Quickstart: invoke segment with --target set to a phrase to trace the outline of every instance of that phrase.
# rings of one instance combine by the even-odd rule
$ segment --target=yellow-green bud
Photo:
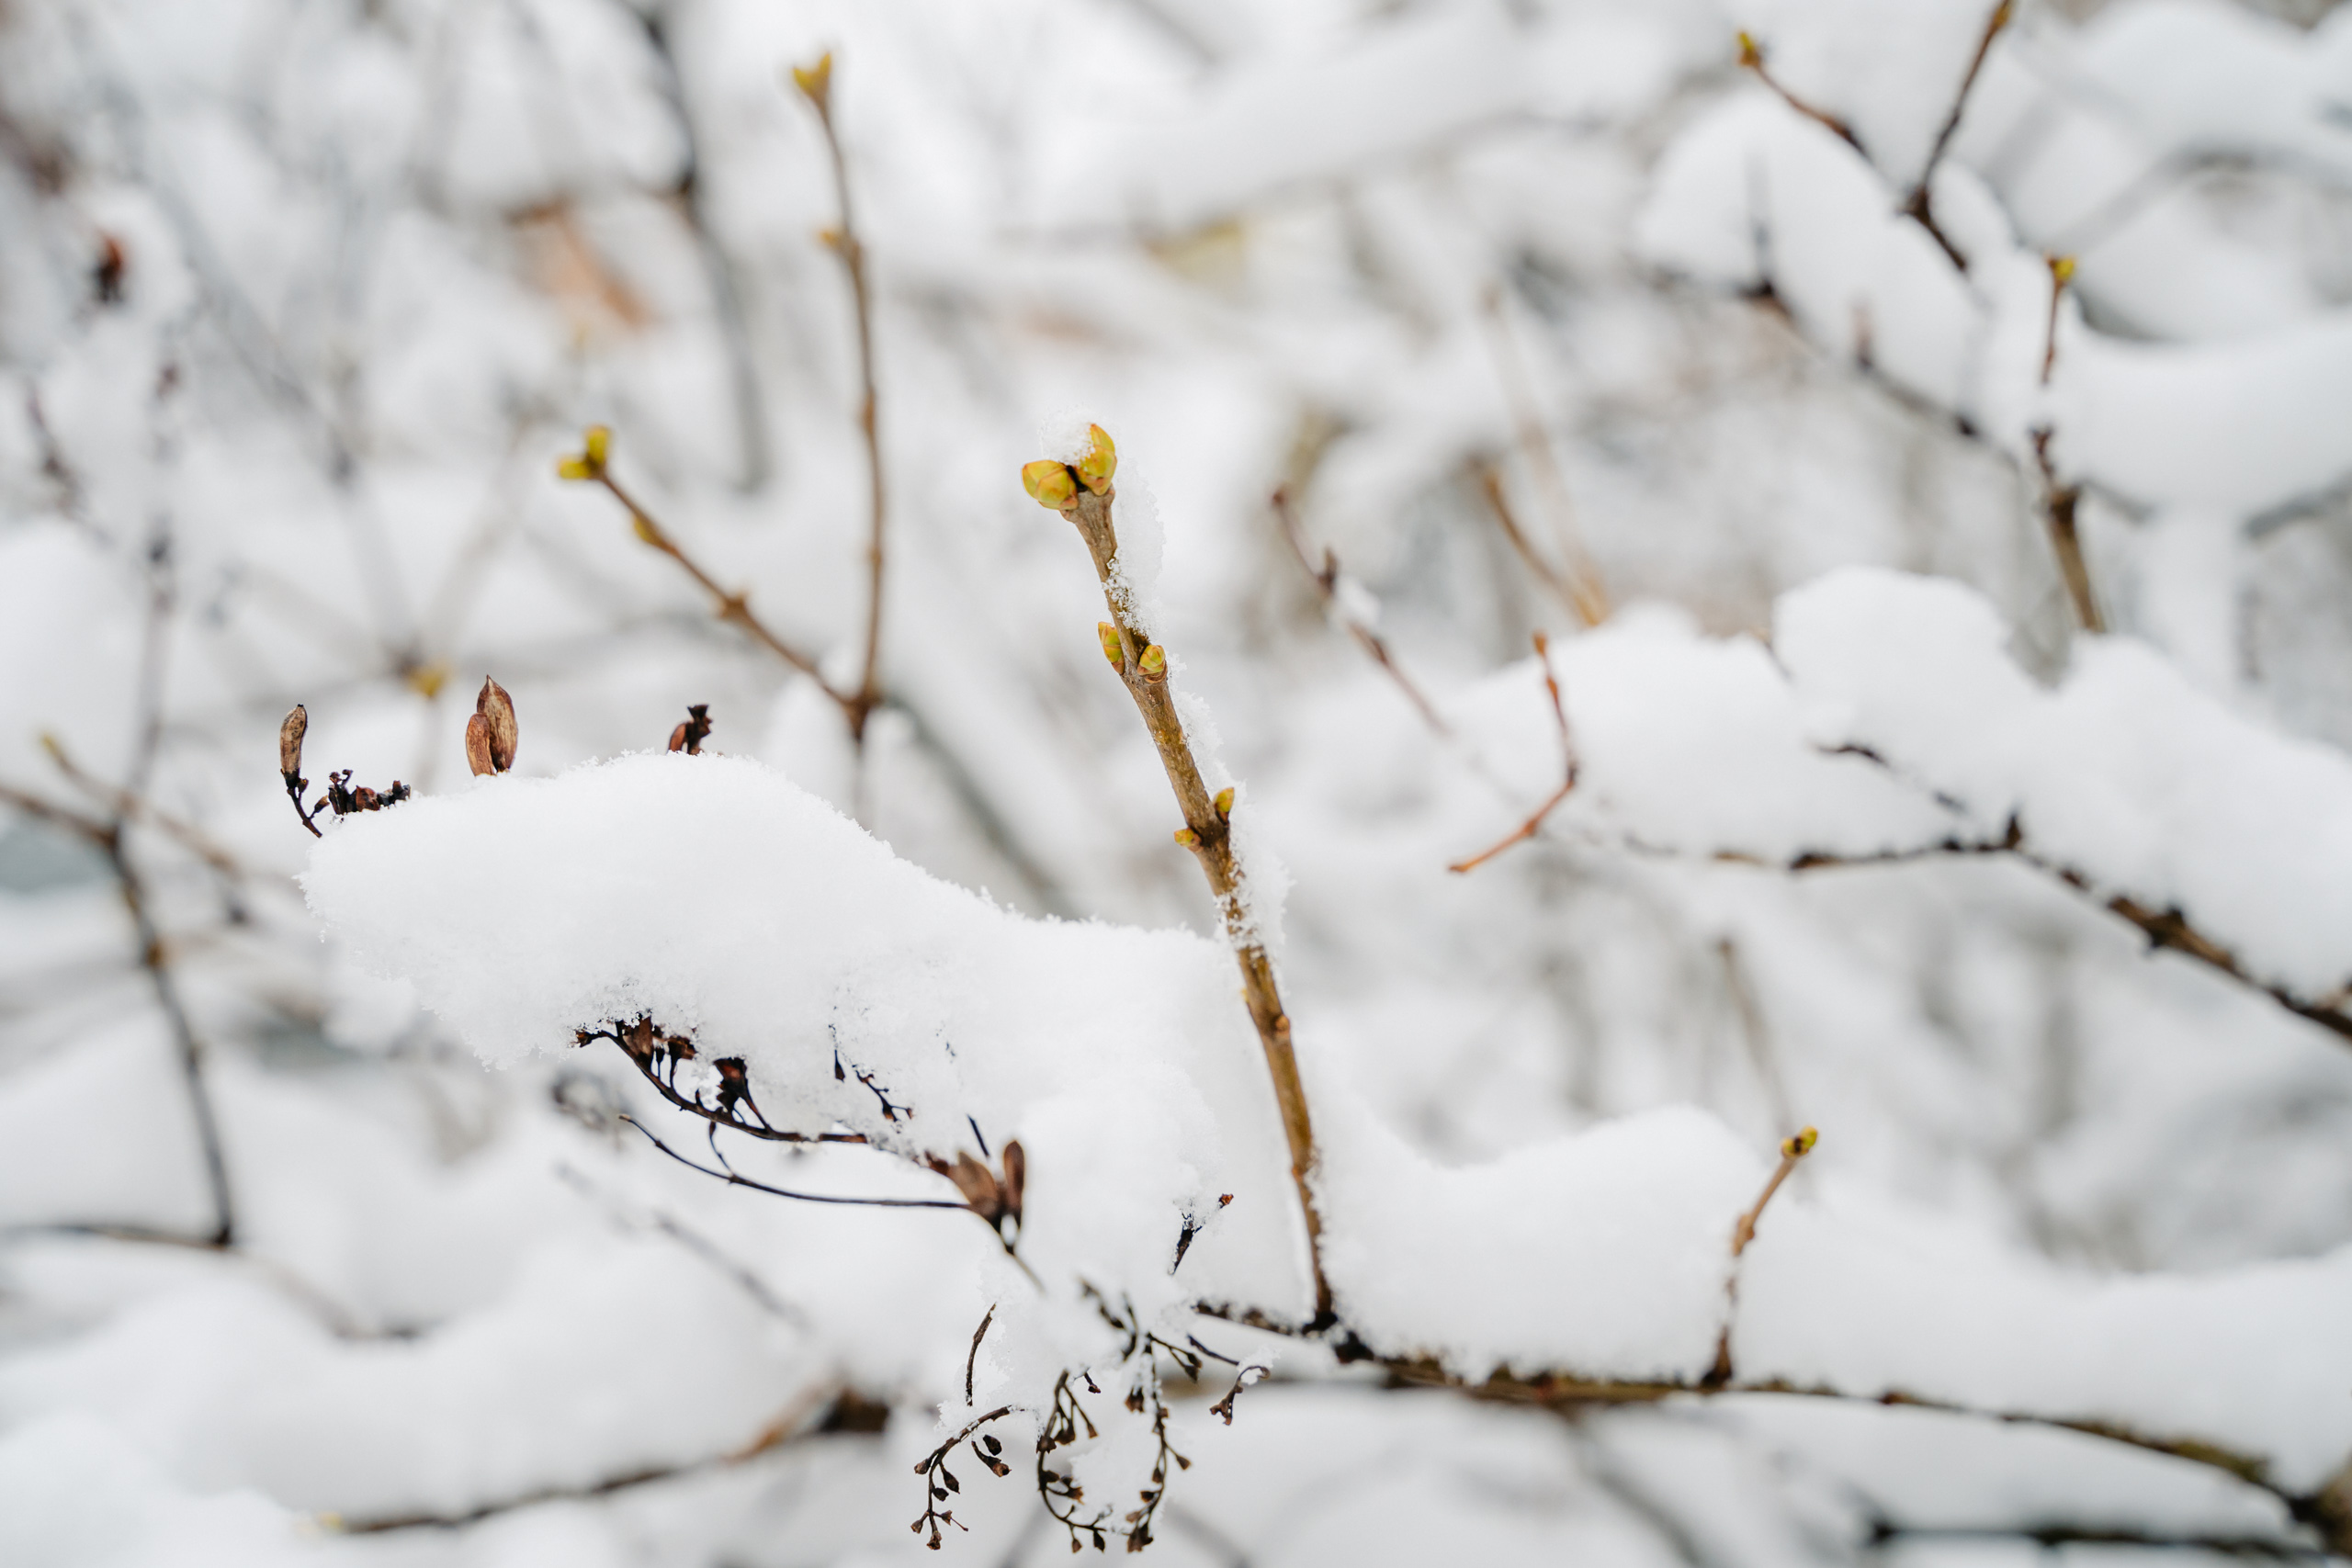
[[[1760,49],[1751,35],[1745,31],[1741,31],[1736,34],[1737,58],[1739,65],[1750,69],[1759,69],[1762,64],[1762,56]]]
[[[791,77],[797,88],[821,110],[829,107],[830,81],[832,61],[831,53],[828,51],[810,67],[795,66],[791,68]]]
[[[1174,841],[1179,845],[1189,849],[1197,847],[1201,840],[1196,833],[1189,827],[1177,829],[1173,834]]]
[[[592,425],[585,431],[582,452],[560,459],[556,468],[559,476],[565,480],[592,480],[601,477],[605,468],[609,453],[610,431],[605,425]]]
[[[1807,1125],[1795,1135],[1784,1141],[1781,1151],[1784,1158],[1792,1160],[1800,1158],[1810,1153],[1817,1142],[1818,1135],[1817,1129]]]
[[[2048,265],[2055,288],[2063,289],[2070,283],[2076,267],[2075,258],[2071,255],[2055,255],[2048,258]]]
[[[1101,494],[1109,490],[1117,464],[1115,446],[1108,434],[1098,424],[1090,424],[1088,447],[1075,466],[1076,476],[1092,493]]]
[[[1027,493],[1041,505],[1056,510],[1064,510],[1074,502],[1078,490],[1078,479],[1068,465],[1053,459],[1042,459],[1025,465],[1022,470],[1022,479]]]
[[[1164,650],[1159,645],[1152,644],[1148,646],[1138,657],[1138,669],[1145,681],[1156,682],[1166,679],[1167,662]]]
[[[1220,818],[1230,818],[1237,792],[1233,787],[1229,786],[1219,791],[1215,797],[1214,805]]]
[[[1114,670],[1125,671],[1125,654],[1117,628],[1111,622],[1099,622],[1098,636],[1104,655]]]

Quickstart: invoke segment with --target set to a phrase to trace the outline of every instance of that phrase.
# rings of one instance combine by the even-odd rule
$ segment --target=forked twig
[[[1943,233],[1933,217],[1930,186],[1933,177],[1962,118],[1971,94],[1994,43],[2015,16],[2013,0],[1997,0],[1954,97],[1954,101],[1933,142],[1920,174],[1905,201],[1903,211],[1917,220],[1962,272],[1967,271],[1966,259]]]
[[[1558,683],[1548,659],[1548,638],[1540,631],[1533,634],[1532,640],[1556,722],[1564,756],[1565,777],[1561,786],[1518,828],[1484,852],[1448,866],[1454,874],[1466,874],[1535,834],[1550,813],[1568,796],[1577,782],[1578,763]]]
[[[1477,464],[1490,507],[1517,553],[1575,618],[1587,627],[1599,625],[1611,612],[1599,570],[1576,535],[1569,491],[1548,437],[1532,387],[1513,334],[1499,285],[1489,285],[1480,301],[1489,353],[1510,408],[1515,439],[1524,462],[1548,492],[1571,559],[1573,573],[1565,579],[1534,550],[1509,506],[1496,466],[1489,461]]]
[[[1312,560],[1308,544],[1289,501],[1287,487],[1277,487],[1270,501],[1289,547],[1328,608],[1341,623],[1362,649],[1387,673],[1434,732],[1449,736],[1450,728],[1431,704],[1392,657],[1383,638],[1350,611],[1340,596],[1340,570],[1335,552],[1326,546],[1319,569]]]

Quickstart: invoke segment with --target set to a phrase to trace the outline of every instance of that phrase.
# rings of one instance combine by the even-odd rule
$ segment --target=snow
[[[946,1559],[1028,1568],[1069,1555],[1029,1470],[1062,1378],[1101,1433],[1053,1454],[1114,1526],[1151,1483],[1155,1377],[1179,1452],[1151,1548],[1168,1561],[1800,1565],[2204,1554],[2204,1537],[2307,1553],[2352,1449],[2352,1051],[2267,992],[2335,1009],[2352,975],[2352,546],[2347,525],[2352,14],[2199,0],[2022,6],[1988,52],[1927,192],[1941,244],[1907,210],[1991,13],[1990,0],[1329,0],[670,6],[28,3],[0,39],[0,786],[107,824],[138,786],[119,842],[195,1043],[235,1208],[232,1247],[192,1246],[217,1224],[184,1057],[103,852],[0,804],[0,1560],[11,1564],[888,1562],[922,1555],[915,1461],[989,1409],[1012,1476],[958,1449]],[[1304,1217],[1222,918],[1183,850],[1159,758],[1095,644],[1103,593],[1082,547],[1015,476],[1101,423],[1119,442],[1120,583],[1170,657],[1182,723],[1250,874],[1243,933],[1267,944],[1307,1085],[1331,1321],[1317,1327]],[[613,426],[617,475],[716,581],[844,688],[863,678],[868,501],[855,332],[826,139],[783,71],[824,51],[871,288],[889,548],[876,709],[854,741],[833,700],[727,624],[600,490],[553,475],[587,423]],[[714,1137],[585,1028],[644,1012],[697,1038],[681,1093],[741,1055],[763,1112],[866,1147]],[[1000,1158],[1026,1153],[1025,1214],[1005,1238],[963,1212],[795,1202],[707,1173],[813,1194],[953,1201],[922,1156]],[[1691,1392],[1557,1412],[1401,1386],[1363,1348],[1420,1376],[1657,1380]],[[271,739],[294,702],[311,716],[303,770],[417,796],[305,833],[276,778]],[[1519,556],[1487,502],[1489,465],[1535,554],[1590,557],[1613,611],[1589,628]],[[485,675],[515,695],[517,770],[471,780],[458,723]],[[2045,526],[2044,436],[2109,631],[2076,628]],[[1274,486],[1345,567],[1328,605],[1274,526]],[[2150,943],[2113,903],[2183,920],[2241,974]],[[1731,1257],[1784,1136],[1823,1133]],[[656,751],[692,703],[718,721],[704,756]],[[1232,1357],[1189,1378],[1136,1336]],[[1351,635],[1374,626],[1434,725]],[[1528,839],[1457,874],[1561,788]]]

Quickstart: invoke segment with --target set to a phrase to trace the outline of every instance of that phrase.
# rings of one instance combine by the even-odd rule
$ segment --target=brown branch
[[[2192,925],[2178,908],[2156,909],[2122,893],[2101,897],[2092,878],[2081,871],[2049,859],[2030,848],[2015,822],[2002,840],[1974,842],[1951,840],[1914,849],[1852,857],[1807,852],[1781,867],[1792,873],[1903,863],[1951,856],[2008,856],[2050,876],[2142,931],[2152,948],[2177,952],[2270,998],[2282,1008],[2352,1043],[2352,1014],[2345,1011],[2346,992],[2312,999],[2249,974],[2234,954]],[[1715,859],[1754,864],[1755,857],[1720,852]]]
[[[785,1189],[747,1178],[730,1169],[713,1168],[699,1164],[673,1150],[634,1117],[624,1113],[616,1119],[637,1130],[658,1150],[686,1168],[732,1186],[737,1186],[792,1200],[842,1206],[970,1211],[970,1204],[959,1200],[899,1197],[859,1197],[811,1193]]]
[[[2046,426],[2032,433],[2033,452],[2044,491],[2044,513],[2055,559],[2079,628],[2095,636],[2108,630],[2095,595],[2080,537],[2077,515],[2081,487],[2063,483],[2049,451],[2052,432]]]
[[[1945,236],[1933,217],[1930,186],[1933,176],[1962,121],[1971,94],[1996,39],[2007,28],[2014,16],[2013,0],[1998,0],[1990,16],[1946,118],[1939,130],[1922,170],[1902,209],[1918,222],[1963,274],[1968,270],[1966,259]]]
[[[1244,870],[1232,846],[1229,791],[1212,799],[1192,752],[1168,684],[1165,651],[1152,642],[1138,619],[1119,565],[1108,438],[1102,436],[1098,492],[1065,468],[1069,493],[1053,502],[1076,527],[1091,553],[1112,619],[1103,642],[1106,655],[1116,649],[1119,676],[1150,734],[1186,824],[1176,838],[1193,852],[1210,887],[1240,971],[1244,998],[1261,1043],[1286,1136],[1294,1181],[1306,1224],[1318,1318],[1329,1318],[1333,1299],[1319,1258],[1321,1224],[1309,1181],[1317,1158],[1309,1111],[1270,956],[1251,925]]]
[[[1826,129],[1859,152],[1868,156],[1855,133],[1847,122],[1800,99],[1769,72],[1761,47],[1747,32],[1736,34],[1737,63],[1751,73],[1795,111]]]
[[[1566,799],[1577,782],[1578,764],[1558,683],[1548,660],[1548,639],[1540,632],[1533,634],[1532,641],[1555,717],[1564,755],[1565,777],[1560,788],[1515,829],[1487,850],[1448,867],[1454,874],[1466,874],[1521,841],[1533,837],[1552,810]]]
[[[966,1378],[967,1402],[968,1406],[973,1401],[977,1357],[981,1342],[992,1322],[995,1306],[992,1303],[973,1335],[967,1357]]]
[[[567,459],[567,463],[582,463],[586,472],[576,472],[576,478],[594,479],[628,509],[639,537],[673,559],[711,597],[719,620],[741,626],[752,640],[807,676],[847,716],[856,703],[856,695],[833,689],[814,660],[772,630],[751,611],[751,594],[726,592],[680,545],[620,484],[602,459],[602,424],[588,434],[588,457]]]
[[[819,1410],[854,1397],[845,1391],[826,1387],[804,1393],[747,1445],[719,1455],[678,1464],[649,1468],[576,1486],[552,1486],[453,1514],[419,1513],[347,1519],[333,1515],[321,1516],[321,1523],[336,1533],[350,1535],[379,1534],[420,1529],[453,1530],[466,1528],[497,1517],[549,1503],[595,1500],[661,1482],[684,1478],[739,1466],[822,1429],[826,1424],[808,1420]]]
[[[1489,462],[1477,462],[1474,468],[1491,512],[1515,553],[1550,592],[1585,626],[1597,625],[1605,612],[1605,605],[1587,610],[1576,587],[1561,576],[1533,549],[1509,502],[1498,467]]]
[[[1334,551],[1326,546],[1320,569],[1313,564],[1307,542],[1290,503],[1286,487],[1277,487],[1270,501],[1289,547],[1329,611],[1336,615],[1357,643],[1397,685],[1431,729],[1442,736],[1450,735],[1450,728],[1430,703],[1392,657],[1382,637],[1349,615],[1337,592],[1341,571]]]
[[[148,798],[94,777],[74,761],[56,736],[45,735],[40,738],[43,748],[61,773],[79,789],[104,804],[116,817],[125,820],[143,820],[165,834],[224,877],[242,882],[252,879],[249,871],[232,853],[194,825],[155,807]]]
[[[857,689],[843,705],[854,742],[862,748],[865,721],[881,701],[878,671],[885,573],[885,474],[878,431],[878,410],[873,344],[871,294],[864,248],[855,230],[845,159],[830,106],[832,57],[829,51],[814,67],[792,71],[794,81],[816,112],[828,150],[840,222],[825,238],[844,266],[852,287],[862,394],[858,421],[867,457],[870,505],[868,611],[862,674]]]
[[[1511,412],[1515,439],[1527,468],[1543,482],[1564,532],[1574,574],[1565,580],[1537,556],[1510,513],[1494,464],[1479,463],[1490,504],[1517,552],[1579,623],[1589,627],[1605,619],[1611,611],[1597,567],[1577,538],[1569,491],[1549,440],[1532,387],[1513,335],[1500,287],[1491,285],[1482,292],[1480,303],[1489,354]]]

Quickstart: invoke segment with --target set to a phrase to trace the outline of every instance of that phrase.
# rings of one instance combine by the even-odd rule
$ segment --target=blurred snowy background
[[[2316,1553],[2352,1529],[2352,12],[2318,0],[2023,0],[1997,30],[1986,0],[4,0],[0,59],[0,1559],[13,1563],[793,1564],[914,1558],[915,1477],[1003,1264],[968,1222],[781,1203],[677,1168],[612,1120],[626,1106],[692,1142],[616,1053],[561,1051],[491,1071],[407,987],[363,974],[308,910],[272,741],[288,705],[309,705],[309,771],[459,794],[467,699],[494,674],[521,712],[523,775],[662,745],[689,702],[711,705],[715,748],[781,769],[923,868],[1029,914],[1211,929],[1149,742],[1102,664],[1085,554],[1014,477],[1073,414],[1114,432],[1131,548],[1158,525],[1163,635],[1244,793],[1264,880],[1289,879],[1282,976],[1303,1052],[1427,1187],[1462,1201],[1358,1271],[1364,1325],[1486,1313],[1442,1233],[1544,1234],[1554,1221],[1506,1166],[1613,1118],[1696,1105],[1768,1163],[1801,1123],[1824,1133],[1758,1235],[1742,1374],[2135,1427],[2191,1457],[1977,1416],[1768,1393],[1510,1410],[1225,1327],[1277,1368],[1227,1427],[1171,1384],[1186,1452],[1153,1549],[1166,1563],[1592,1562],[1693,1568]],[[877,711],[860,759],[823,693],[735,630],[603,493],[554,477],[587,423],[614,428],[616,469],[695,559],[850,685],[865,635],[866,479],[855,328],[825,137],[786,71],[825,51],[871,300],[890,548]],[[948,1555],[993,1565],[1066,1557],[1029,1484],[969,1468]],[[1536,839],[1455,876],[1557,785],[1556,732],[1528,649],[1550,634],[1585,780]],[[2048,527],[2053,490],[2071,502],[2103,637],[2084,633]],[[1351,584],[1329,613],[1269,504],[1278,485]],[[2111,902],[2185,916],[2242,974],[2151,943]],[[1571,1320],[1611,1282],[1534,1271],[1514,1313]],[[752,1154],[741,1168],[874,1181],[865,1158]],[[1811,1214],[1849,1238],[1775,1266],[1770,1242]],[[1350,637],[1375,622],[1442,732]],[[1488,1323],[1449,1366],[1534,1368]],[[1998,840],[2017,819],[2038,856],[1922,851]]]

